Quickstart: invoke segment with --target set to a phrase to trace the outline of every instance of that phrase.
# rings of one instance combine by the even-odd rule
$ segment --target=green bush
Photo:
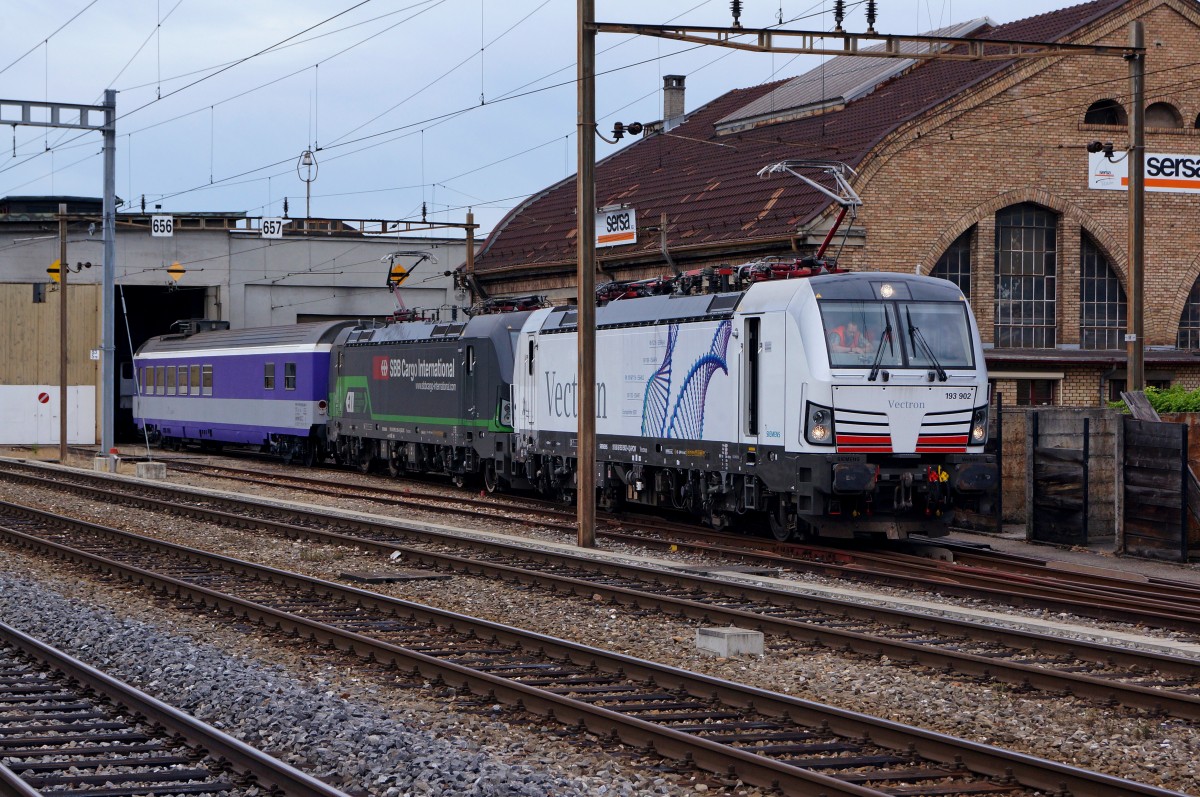
[[[1200,412],[1200,389],[1189,391],[1178,385],[1174,385],[1166,389],[1160,389],[1153,387],[1147,387],[1145,393],[1152,407],[1160,414],[1167,413]],[[1109,402],[1109,408],[1118,409],[1125,413],[1130,412],[1123,401]]]

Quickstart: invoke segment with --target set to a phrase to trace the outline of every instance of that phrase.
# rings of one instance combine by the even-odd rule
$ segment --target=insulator
[[[867,0],[866,15],[868,26],[868,33],[875,33],[874,27],[877,17],[877,0]]]
[[[843,31],[842,24],[845,14],[845,0],[835,0],[834,7],[835,28],[834,30],[839,32]]]
[[[733,28],[740,28],[740,18],[742,11],[742,4],[741,0],[731,0],[731,9],[733,20]]]

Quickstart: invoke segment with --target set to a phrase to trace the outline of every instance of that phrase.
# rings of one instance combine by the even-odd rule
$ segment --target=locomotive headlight
[[[970,443],[973,445],[981,445],[985,443],[987,439],[988,423],[988,408],[985,406],[980,408],[976,408],[973,413],[970,435]]]
[[[833,421],[832,412],[829,408],[810,403],[807,410],[807,417],[805,427],[807,441],[812,444],[819,445],[831,445],[833,441]]]
[[[894,290],[893,286],[889,283],[884,283],[880,289],[880,294],[882,298],[886,299],[890,299],[894,294]]]

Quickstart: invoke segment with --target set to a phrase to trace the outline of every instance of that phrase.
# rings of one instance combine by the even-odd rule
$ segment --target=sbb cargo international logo
[[[384,356],[375,356],[372,361],[372,371],[374,380],[404,379],[411,380],[428,379],[451,380],[455,378],[455,363],[451,360],[418,360],[411,362],[402,358],[391,358]]]

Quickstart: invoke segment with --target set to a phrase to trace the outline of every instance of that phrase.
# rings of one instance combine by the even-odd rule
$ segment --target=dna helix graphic
[[[664,434],[669,404],[674,351],[679,332],[679,324],[671,324],[668,329],[667,343],[662,362],[657,370],[649,378],[644,392],[642,424],[642,436],[660,437]]]
[[[644,435],[688,439],[700,439],[703,435],[707,391],[712,378],[719,371],[728,374],[727,351],[732,329],[731,321],[725,320],[720,323],[714,333],[708,352],[701,356],[691,365],[682,381],[672,409],[668,417],[667,411],[670,401],[674,352],[678,337],[678,325],[670,325],[667,345],[662,364],[648,380],[645,392],[642,429]]]

